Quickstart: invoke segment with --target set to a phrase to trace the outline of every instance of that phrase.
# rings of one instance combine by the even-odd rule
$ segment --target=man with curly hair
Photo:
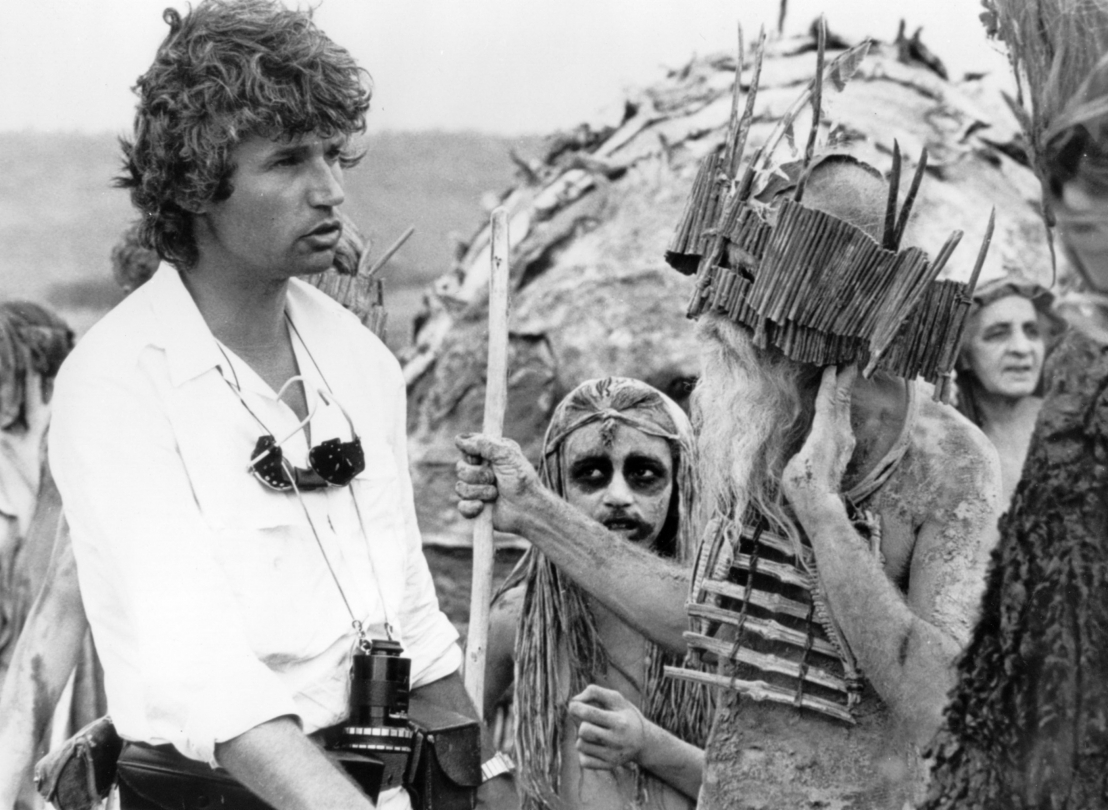
[[[119,182],[142,214],[141,237],[163,260],[152,277],[87,333],[59,376],[49,455],[64,500],[85,608],[105,670],[110,714],[121,736],[137,749],[154,751],[223,768],[273,808],[368,807],[374,803],[326,757],[321,745],[347,717],[352,655],[376,641],[398,641],[411,663],[412,690],[432,702],[473,714],[457,673],[461,660],[456,631],[440,610],[416,525],[406,453],[405,389],[398,364],[383,344],[338,304],[298,278],[331,268],[342,232],[343,174],[360,156],[350,140],[364,130],[370,95],[368,75],[305,14],[269,0],[205,0],[183,16],[170,8],[163,16],[170,29],[149,70],[138,81],[134,137],[123,144],[125,171]],[[120,774],[124,808],[157,801]],[[399,788],[382,791],[380,806],[409,807],[408,793]]]

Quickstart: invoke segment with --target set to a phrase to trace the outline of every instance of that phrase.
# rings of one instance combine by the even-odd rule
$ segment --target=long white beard
[[[754,506],[778,528],[793,537],[795,530],[786,516],[779,484],[783,469],[807,427],[809,417],[801,393],[801,366],[783,357],[756,349],[748,331],[715,314],[700,319],[698,334],[702,348],[702,374],[691,399],[699,449],[699,478],[697,491],[701,500],[701,518],[709,519],[715,515],[730,515],[740,520],[749,504]]]

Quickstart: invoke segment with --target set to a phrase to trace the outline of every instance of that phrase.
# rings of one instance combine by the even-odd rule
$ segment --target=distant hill
[[[0,133],[0,298],[25,298],[44,302],[54,307],[81,332],[119,300],[120,295],[110,277],[109,250],[133,215],[127,194],[109,185],[119,166],[119,149],[113,135],[17,133]],[[515,174],[508,150],[531,156],[540,150],[539,138],[510,139],[480,134],[435,132],[379,133],[368,138],[366,159],[346,175],[347,212],[372,241],[377,252],[385,247],[411,224],[417,231],[384,272],[390,313],[390,344],[401,345],[408,339],[410,317],[425,284],[449,268],[453,257],[452,231],[468,238],[480,221],[482,195],[509,187]]]

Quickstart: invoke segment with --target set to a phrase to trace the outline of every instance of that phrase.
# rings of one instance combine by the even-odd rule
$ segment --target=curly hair
[[[141,242],[155,249],[163,259],[181,268],[193,267],[198,259],[191,212],[205,203],[226,200],[232,192],[232,149],[250,135],[287,139],[313,134],[326,138],[363,132],[372,90],[371,79],[346,50],[336,45],[316,27],[309,12],[287,10],[275,0],[204,0],[183,17],[174,9],[166,9],[162,15],[170,29],[148,71],[138,79],[134,90],[138,97],[133,140],[121,140],[125,166],[116,186],[129,189],[132,201],[142,214]],[[347,146],[340,159],[344,169],[356,164],[362,155]]]
[[[111,266],[113,278],[123,291],[128,294],[144,284],[157,270],[160,260],[156,252],[142,242],[143,219],[139,219],[129,225],[111,251]]]

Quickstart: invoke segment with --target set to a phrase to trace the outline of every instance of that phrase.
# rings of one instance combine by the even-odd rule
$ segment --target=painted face
[[[325,271],[332,265],[342,228],[336,209],[344,200],[340,155],[345,140],[340,135],[326,140],[312,134],[288,142],[252,135],[237,145],[231,153],[235,168],[231,177],[232,193],[226,200],[206,204],[196,219],[197,237],[203,263],[211,262],[244,279],[280,279]]]
[[[625,425],[617,425],[609,443],[604,441],[600,423],[592,423],[570,434],[563,448],[566,474],[566,498],[569,503],[618,534],[633,542],[649,545],[657,539],[667,519],[673,488],[673,455],[667,441]]]
[[[966,343],[964,358],[986,393],[1004,397],[1018,398],[1032,394],[1039,383],[1045,350],[1037,313],[1031,301],[1019,295],[1011,295],[992,302],[981,309],[973,318],[973,331]]]

